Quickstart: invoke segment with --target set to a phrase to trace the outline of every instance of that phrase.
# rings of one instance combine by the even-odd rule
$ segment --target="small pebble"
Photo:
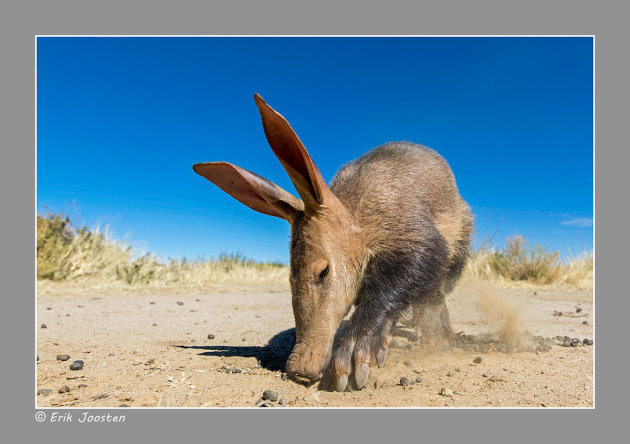
[[[46,307],[46,310],[52,310],[52,307]]]
[[[155,326],[153,327],[157,326],[157,323],[153,323],[152,326]]]
[[[184,305],[184,302],[180,301],[177,301],[177,304],[181,306],[182,305]]]
[[[200,299],[195,299],[196,302],[200,302]]]
[[[400,379],[400,383],[398,383],[402,386],[406,386],[409,385],[409,379],[406,377],[401,377]]]
[[[57,393],[61,393],[59,394],[70,392],[70,388],[66,385],[62,387],[57,391],[59,392]]]
[[[41,327],[43,329],[47,328],[47,325],[45,324],[41,324],[40,328]]]
[[[473,363],[478,364],[482,362],[482,358],[479,356],[475,358],[474,357]]]
[[[147,360],[145,364],[149,365],[155,362],[155,358],[149,358],[151,359]]]
[[[95,399],[103,399],[108,397],[109,395],[107,393],[103,393],[99,395],[94,398]]]
[[[446,375],[446,376],[451,377],[453,376],[453,373],[449,371]]]
[[[37,394],[38,395],[44,396],[48,396],[52,391],[51,389],[47,389],[41,388],[43,389],[38,389]]]
[[[129,407],[129,405],[122,403],[124,404],[121,404],[117,407],[124,407],[122,408],[126,407]]]
[[[266,401],[259,400],[255,405],[257,407],[274,407],[274,404],[270,402]]]
[[[484,374],[483,372],[482,377],[487,378],[488,378],[488,376],[485,372]]]
[[[56,359],[59,361],[66,361],[70,359],[70,356],[68,355],[57,355]]]
[[[417,377],[415,380],[416,383],[420,383],[422,382],[422,378],[421,377]]]
[[[209,339],[214,339],[215,337],[215,335],[214,334],[210,334],[206,337]]]
[[[582,310],[582,308],[578,308],[580,307],[576,308],[576,313],[580,313]]]
[[[40,356],[36,355],[36,361],[39,361],[39,357]]]
[[[76,387],[78,388],[80,388],[78,389],[89,387],[85,384],[80,384]]]
[[[409,367],[412,367],[413,365],[413,363],[411,361],[407,360],[408,361],[404,361],[404,364]]]
[[[70,366],[70,370],[79,370],[83,369],[84,365],[84,362],[81,360],[75,360]]]
[[[265,390],[262,395],[262,400],[267,400],[272,402],[276,402],[280,399],[280,395],[277,391],[269,390]]]
[[[584,339],[583,341],[584,345],[593,345],[594,341],[590,339]]]
[[[584,325],[588,325],[588,320],[587,322],[586,320],[581,323]]]
[[[570,347],[571,345],[571,344],[570,340],[566,339],[565,339],[562,345],[564,347]]]
[[[150,305],[155,305],[155,302],[150,302]]]
[[[447,397],[451,397],[453,396],[453,392],[452,389],[448,388],[442,388],[439,393],[441,395]]]

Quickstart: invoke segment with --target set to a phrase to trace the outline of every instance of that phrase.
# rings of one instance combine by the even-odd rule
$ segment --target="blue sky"
[[[69,211],[80,224],[108,226],[115,236],[164,258],[214,257],[220,252],[240,252],[260,260],[288,260],[289,224],[250,210],[192,171],[194,162],[228,161],[264,176],[296,195],[294,188],[266,142],[253,97],[255,91],[289,120],[327,180],[331,180],[338,167],[386,141],[405,140],[430,146],[442,154],[452,167],[461,193],[476,215],[478,239],[495,236],[495,246],[502,246],[506,237],[517,233],[569,256],[592,250],[593,188],[593,115],[592,38],[79,38],[39,37],[37,43],[37,210]]]

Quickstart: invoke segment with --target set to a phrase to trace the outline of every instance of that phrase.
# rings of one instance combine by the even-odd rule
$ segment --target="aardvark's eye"
[[[329,266],[327,265],[324,270],[321,271],[319,275],[319,279],[322,280],[326,277],[329,271]]]

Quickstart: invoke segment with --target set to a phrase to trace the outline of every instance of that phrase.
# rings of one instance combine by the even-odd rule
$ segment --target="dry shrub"
[[[474,253],[468,262],[467,273],[471,276],[476,278],[504,282],[525,282],[537,284],[563,284],[587,288],[593,285],[593,255],[585,252],[580,256],[564,262],[559,259],[559,252],[551,252],[548,248],[538,245],[531,247],[522,236],[516,236],[506,240],[506,248],[497,250],[481,249]]]
[[[109,282],[123,282],[127,284],[136,284],[166,286],[178,285],[193,286],[202,286],[215,283],[283,283],[288,281],[288,267],[279,263],[261,263],[248,259],[239,253],[231,254],[222,253],[218,259],[190,261],[186,260],[171,260],[165,263],[148,254],[135,258],[130,247],[121,242],[113,240],[105,233],[95,230],[91,231],[87,227],[75,228],[67,215],[49,213],[45,216],[37,215],[37,276],[39,280],[64,281],[76,281],[94,286]]]

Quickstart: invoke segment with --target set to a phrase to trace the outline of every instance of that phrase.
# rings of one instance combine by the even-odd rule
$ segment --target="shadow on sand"
[[[286,362],[295,344],[295,328],[291,328],[278,333],[270,339],[267,345],[263,346],[241,346],[219,345],[190,346],[186,345],[176,345],[175,347],[184,349],[203,350],[199,355],[204,356],[211,356],[230,357],[234,356],[243,357],[252,357],[256,358],[261,366],[266,369],[273,371],[284,371]]]

